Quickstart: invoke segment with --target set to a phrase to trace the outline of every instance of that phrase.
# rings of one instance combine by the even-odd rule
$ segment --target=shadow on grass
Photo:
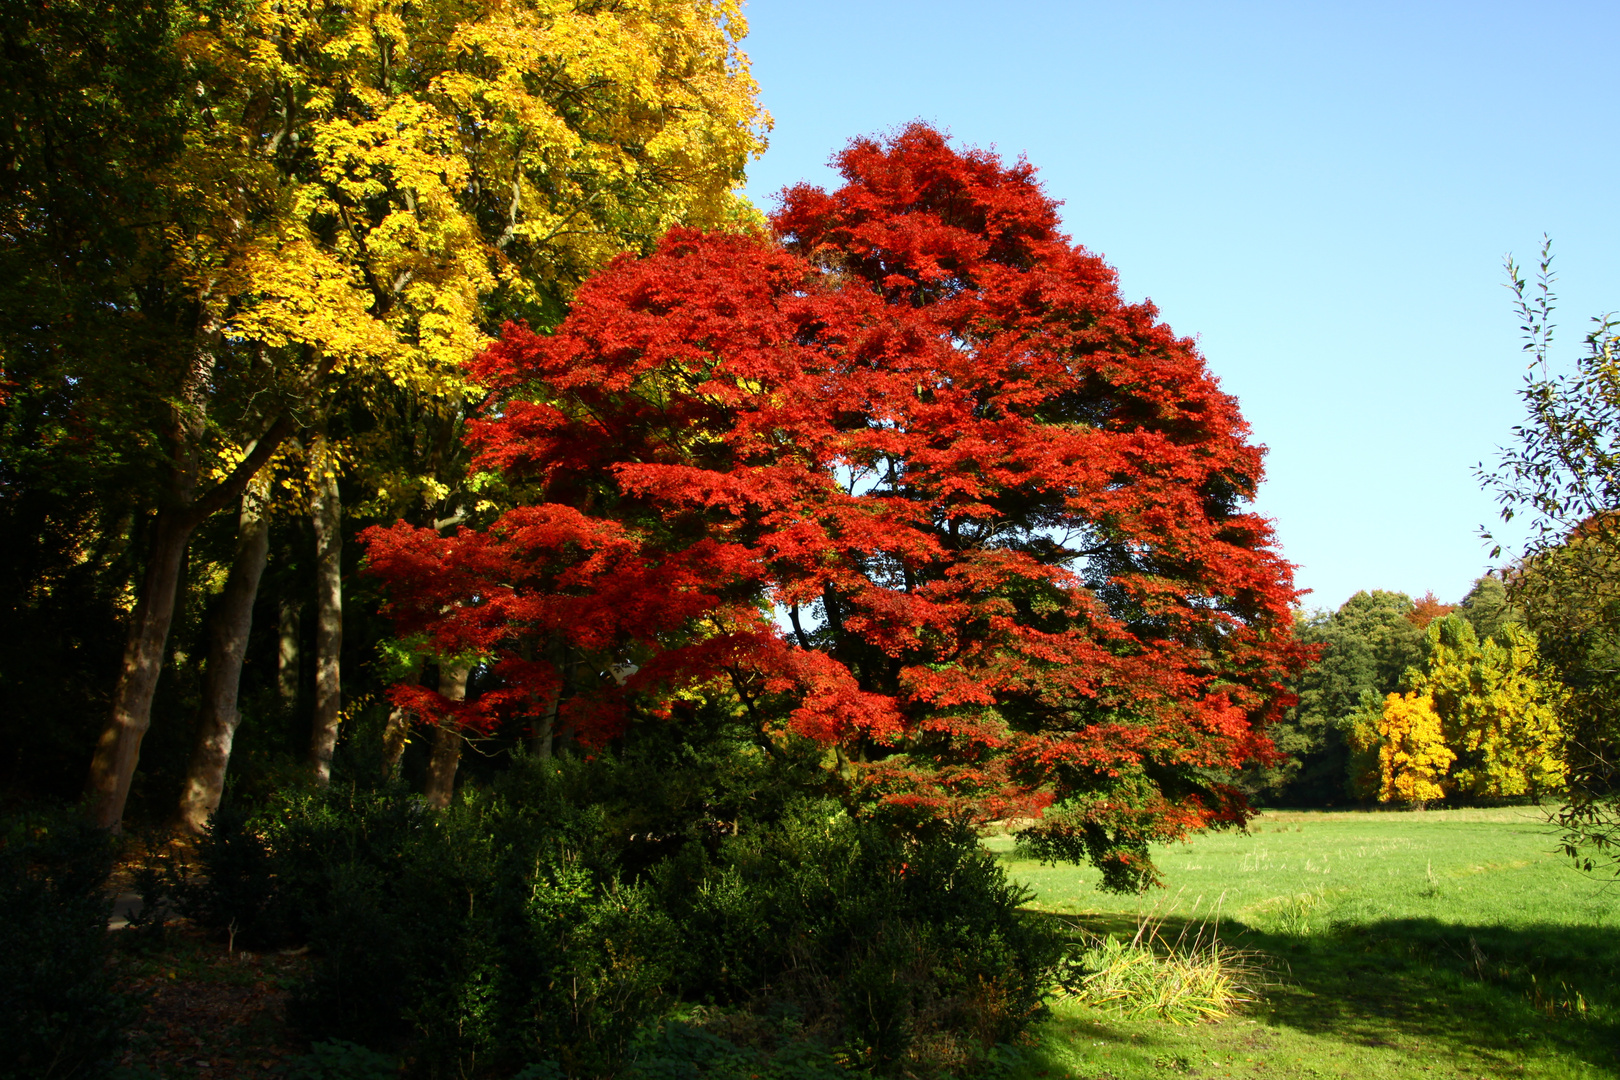
[[[1424,1045],[1435,1051],[1507,1061],[1549,1056],[1574,1058],[1605,1070],[1620,1071],[1620,930],[1551,924],[1514,927],[1456,925],[1433,919],[1400,919],[1328,926],[1309,933],[1283,934],[1234,921],[1223,923],[1219,934],[1226,945],[1252,953],[1264,971],[1263,999],[1244,1013],[1267,1024],[1362,1046]],[[1088,930],[1132,934],[1137,924],[1126,915],[1080,921]],[[1175,940],[1187,923],[1167,918],[1159,929],[1161,938]]]
[[[1545,924],[1517,927],[1455,925],[1432,919],[1402,919],[1331,927],[1313,934],[1283,935],[1234,924],[1228,932],[1229,941],[1287,964],[1261,1009],[1270,1023],[1374,1045],[1392,1035],[1502,1054],[1554,1051],[1609,1068],[1620,1062],[1620,1028],[1614,979],[1620,971],[1620,930]]]

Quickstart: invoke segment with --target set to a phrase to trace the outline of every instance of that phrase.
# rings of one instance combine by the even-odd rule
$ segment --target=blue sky
[[[1500,263],[1505,252],[1533,264],[1543,231],[1552,235],[1560,284],[1558,357],[1574,355],[1591,315],[1620,307],[1620,70],[1610,56],[1620,35],[1620,4],[1033,3],[753,0],[745,46],[775,124],[768,153],[751,167],[748,194],[763,207],[790,182],[837,183],[825,162],[853,135],[881,133],[918,117],[949,131],[959,142],[1028,157],[1062,208],[1068,233],[1116,267],[1128,298],[1150,297],[1177,333],[1197,336],[1211,368],[1241,403],[1257,441],[1270,447],[1258,508],[1272,518],[1310,607],[1336,607],[1359,588],[1387,588],[1457,600],[1490,561],[1477,527],[1494,520],[1494,505],[1472,476],[1511,435],[1525,362]]]

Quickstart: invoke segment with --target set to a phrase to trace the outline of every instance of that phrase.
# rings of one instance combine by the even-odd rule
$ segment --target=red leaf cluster
[[[1458,606],[1441,602],[1432,589],[1415,602],[1413,609],[1407,612],[1406,617],[1418,630],[1425,630],[1431,622],[1454,612]]]
[[[549,337],[513,324],[471,367],[498,401],[472,429],[479,465],[529,484],[541,500],[450,538],[401,525],[368,533],[371,568],[385,579],[401,632],[429,635],[435,649],[490,657],[500,689],[464,706],[470,725],[537,715],[560,684],[544,643],[562,641],[600,667],[633,660],[636,674],[570,696],[571,722],[586,742],[613,739],[632,716],[670,716],[681,693],[723,686],[773,740],[796,734],[842,750],[874,798],[929,814],[1029,815],[1058,800],[1101,829],[1128,803],[1170,834],[1243,815],[1242,801],[1207,775],[1272,753],[1262,730],[1304,654],[1290,636],[1291,570],[1274,549],[1269,523],[1244,509],[1260,477],[1262,453],[1189,339],[1175,337],[1151,304],[1126,304],[1109,267],[1058,231],[1057,212],[1028,165],[955,149],[935,130],[915,124],[885,143],[857,140],[838,157],[844,187],[789,189],[766,237],[671,232],[647,258],[622,257],[579,290],[571,316]]]

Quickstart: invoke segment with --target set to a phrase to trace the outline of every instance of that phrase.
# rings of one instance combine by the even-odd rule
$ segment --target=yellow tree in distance
[[[1543,677],[1535,636],[1518,623],[1506,623],[1495,633],[1503,640],[1479,640],[1468,623],[1454,615],[1431,623],[1427,635],[1429,651],[1428,670],[1413,681],[1413,688],[1431,695],[1447,744],[1459,755],[1449,774],[1454,790],[1475,797],[1539,796],[1562,788],[1568,767],[1561,752],[1564,732],[1557,713],[1566,692],[1557,680]]]
[[[1435,711],[1434,700],[1428,693],[1388,694],[1377,730],[1381,738],[1379,751],[1380,801],[1400,801],[1421,809],[1429,801],[1445,797],[1444,779],[1456,755],[1445,743],[1439,714]]]

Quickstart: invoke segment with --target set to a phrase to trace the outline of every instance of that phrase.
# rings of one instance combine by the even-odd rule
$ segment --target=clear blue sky
[[[1620,4],[1365,3],[962,3],[939,0],[753,0],[745,46],[775,124],[768,153],[751,167],[748,194],[763,207],[790,182],[837,183],[825,162],[849,139],[921,118],[949,131],[959,142],[1028,157],[1062,208],[1068,233],[1117,267],[1127,297],[1150,297],[1177,333],[1198,336],[1208,362],[1270,452],[1258,509],[1272,518],[1310,607],[1336,607],[1359,588],[1385,588],[1458,600],[1489,561],[1476,529],[1495,517],[1472,472],[1511,437],[1525,362],[1500,263],[1505,252],[1532,264],[1543,232],[1554,237],[1560,296],[1558,356],[1574,355],[1591,314],[1620,307],[1620,65]]]

